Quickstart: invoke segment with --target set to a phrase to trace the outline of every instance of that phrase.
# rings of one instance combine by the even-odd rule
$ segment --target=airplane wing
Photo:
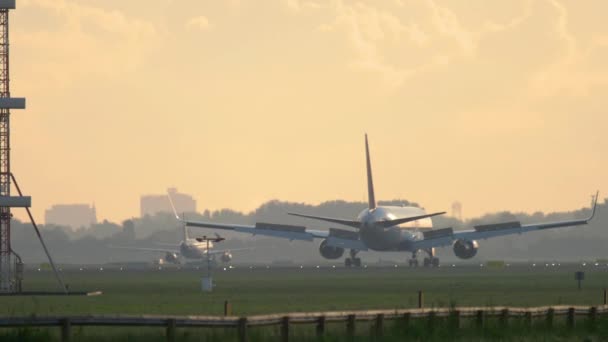
[[[317,238],[325,238],[329,236],[329,231],[314,230],[310,230],[303,226],[263,223],[257,223],[253,225],[224,224],[218,223],[184,220],[176,216],[178,220],[190,227],[210,228],[211,229],[230,230],[242,233],[248,233],[254,235],[270,236],[292,240],[298,240],[311,241]]]
[[[301,226],[295,226],[278,224],[260,223],[253,225],[238,225],[182,220],[178,217],[176,217],[189,227],[197,227],[214,229],[229,230],[256,235],[268,236],[287,239],[291,240],[312,241],[317,238],[326,239],[328,246],[350,249],[361,251],[367,251],[368,247],[359,238],[358,233],[346,230],[331,228],[327,231],[321,230],[311,230]],[[212,251],[211,254],[224,252],[222,251]]]
[[[455,241],[460,239],[465,240],[479,240],[509,235],[527,233],[527,232],[558,228],[578,226],[588,224],[595,214],[597,205],[598,194],[596,194],[590,216],[584,219],[562,221],[554,222],[530,224],[523,225],[518,221],[491,224],[487,224],[474,226],[474,229],[458,231],[453,231],[452,228],[446,228],[423,233],[424,239],[412,243],[412,248],[421,249],[449,246]]]
[[[311,241],[317,238],[325,238],[329,236],[329,231],[314,230],[310,230],[303,226],[299,226],[267,223],[257,223],[253,225],[227,224],[209,222],[186,220],[180,218],[170,196],[168,197],[176,219],[184,223],[186,226],[224,230],[228,230],[255,235],[259,235],[283,238],[291,240],[298,240]]]
[[[209,256],[210,255],[222,254],[226,252],[230,252],[246,250],[250,250],[255,249],[251,247],[249,248],[241,248],[229,249],[217,250],[213,249],[209,252]]]
[[[116,246],[110,245],[109,248],[116,249],[121,249],[132,250],[143,251],[156,252],[173,253],[178,254],[181,252],[180,251],[176,249],[162,248],[142,248],[138,247],[122,246]]]
[[[157,242],[154,244],[161,246],[171,246],[177,248],[181,245],[178,243],[169,243]]]

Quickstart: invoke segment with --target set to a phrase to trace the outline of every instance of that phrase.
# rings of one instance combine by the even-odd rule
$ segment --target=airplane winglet
[[[591,215],[589,217],[586,221],[589,221],[593,219],[595,215],[596,211],[597,204],[599,196],[599,190],[597,190],[595,195],[593,203]]]
[[[178,216],[176,208],[172,200],[170,193],[167,194],[167,195],[171,206],[174,214],[177,220],[184,222],[184,220]]]
[[[371,165],[369,147],[367,134],[365,134],[365,141],[366,163],[367,176],[368,198],[368,205],[370,210],[376,209],[376,203],[374,191],[372,172]]]

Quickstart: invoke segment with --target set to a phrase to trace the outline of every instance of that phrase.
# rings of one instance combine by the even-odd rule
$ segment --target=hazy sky
[[[454,199],[462,202],[465,217],[498,210],[547,211],[575,209],[589,204],[589,195],[596,189],[608,191],[608,115],[608,1],[543,0],[533,1],[440,0],[332,1],[266,0],[262,1],[138,0],[18,0],[18,9],[11,14],[11,88],[13,96],[26,96],[29,109],[13,112],[13,169],[26,192],[33,196],[34,213],[42,222],[44,209],[55,203],[96,202],[99,218],[118,220],[138,215],[140,194],[164,192],[170,185],[195,196],[201,208],[250,210],[270,199],[315,203],[333,199],[366,200],[363,133],[370,135],[377,199],[403,198],[416,201],[432,211],[449,210]]]

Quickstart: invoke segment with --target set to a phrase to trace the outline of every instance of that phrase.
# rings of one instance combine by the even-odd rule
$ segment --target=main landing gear
[[[418,267],[419,265],[417,257],[417,251],[414,251],[412,254],[412,258],[408,260],[408,263],[409,267],[415,268],[413,267]]]
[[[356,256],[359,251],[357,250],[352,250],[351,248],[350,253],[350,258],[346,258],[345,261],[345,267],[348,268],[355,267],[360,268],[361,266],[361,259],[356,257]]]
[[[426,267],[439,267],[440,262],[438,258],[436,257],[435,256],[435,250],[436,249],[432,248],[430,249],[424,250],[429,256],[428,258],[424,258],[423,262],[423,266]],[[412,253],[412,258],[408,260],[408,263],[410,267],[418,267],[419,265],[418,261],[416,257],[417,253],[417,251],[416,251]]]
[[[425,258],[423,262],[424,263],[424,267],[439,267],[439,259],[435,257],[430,257],[432,258]]]

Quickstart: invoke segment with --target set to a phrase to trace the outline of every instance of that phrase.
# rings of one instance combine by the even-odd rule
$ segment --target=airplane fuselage
[[[207,247],[212,248],[213,244],[209,241],[209,246],[207,246],[207,242],[200,242],[194,239],[188,239],[181,242],[180,245],[180,253],[182,257],[190,259],[199,259],[206,258],[207,254]]]
[[[407,250],[408,242],[422,239],[422,229],[432,229],[432,222],[430,218],[422,219],[406,223],[398,226],[384,227],[380,224],[382,221],[393,220],[400,218],[418,216],[426,214],[424,210],[420,208],[414,207],[379,206],[373,209],[365,209],[358,215],[357,219],[361,222],[360,233],[361,240],[365,243],[368,248],[377,251],[400,251]]]

